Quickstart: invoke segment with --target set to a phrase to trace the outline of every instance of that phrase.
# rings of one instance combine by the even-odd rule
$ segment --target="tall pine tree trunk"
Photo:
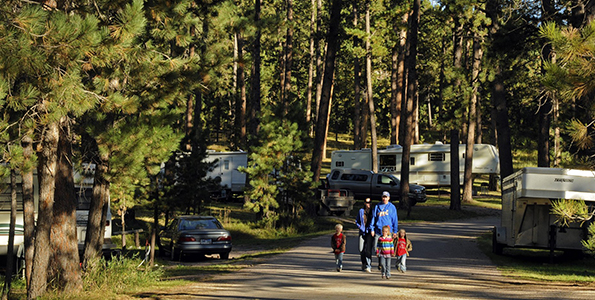
[[[339,29],[341,17],[341,12],[342,0],[332,0],[331,15],[329,29],[327,37],[328,48],[325,57],[325,67],[322,93],[315,131],[314,148],[312,158],[312,163],[313,181],[317,182],[319,180],[322,164],[326,127],[333,81],[332,79],[334,72],[336,55],[340,45],[339,34]]]
[[[313,137],[312,114],[312,109],[313,87],[315,79],[315,72],[314,68],[315,62],[316,32],[316,17],[317,13],[316,4],[316,0],[311,0],[311,14],[310,25],[309,54],[308,75],[308,79],[306,95],[306,122],[308,129],[309,136]]]
[[[455,129],[450,131],[450,173],[451,181],[450,179],[451,188],[450,205],[449,209],[459,211],[461,210],[460,185],[460,165],[459,161],[460,157],[459,150],[459,131]]]
[[[109,195],[109,184],[105,178],[105,174],[109,166],[109,158],[108,154],[100,154],[97,148],[96,157],[92,160],[95,165],[95,170],[93,175],[92,200],[89,207],[87,227],[86,231],[84,255],[83,262],[85,266],[92,262],[96,261],[100,257],[104,240],[105,221],[107,211]]]
[[[244,42],[243,36],[239,33],[236,33],[237,47],[237,56],[238,66],[236,70],[236,84],[238,96],[237,97],[235,118],[236,126],[237,133],[239,134],[238,141],[238,149],[246,149],[247,138],[246,121],[246,107],[247,103],[246,90],[244,62],[243,52]]]
[[[501,180],[513,173],[512,152],[510,141],[511,137],[510,128],[508,118],[508,112],[505,89],[502,72],[500,66],[496,66],[496,75],[493,84],[493,94],[492,92],[493,105],[496,111],[496,123],[498,134],[498,144],[500,164],[500,172]]]
[[[249,135],[253,137],[248,143],[248,149],[251,149],[255,145],[256,141],[254,140],[258,134],[260,121],[259,119],[261,107],[260,99],[261,97],[260,85],[261,59],[261,29],[258,27],[254,38],[252,50],[253,61],[251,73],[251,83],[250,100],[248,122],[248,127]],[[261,5],[261,0],[255,0],[254,19],[255,24],[260,23]]]
[[[293,0],[287,0],[287,18],[288,26],[286,35],[285,48],[285,71],[283,93],[284,97],[282,105],[283,105],[283,116],[287,116],[289,108],[291,104],[291,98],[290,94],[291,86],[291,81],[293,62],[293,37],[294,33],[293,26]]]
[[[481,42],[480,37],[476,36],[473,43],[473,52],[472,75],[471,81],[473,88],[471,98],[469,105],[468,124],[468,131],[466,143],[464,176],[463,199],[464,202],[471,202],[473,199],[472,189],[473,191],[473,149],[475,142],[475,137],[477,122],[477,101],[479,90],[479,76],[483,54],[481,47]]]
[[[360,64],[359,57],[355,52],[354,54],[354,131],[353,148],[354,150],[361,149],[361,145],[362,135],[362,130],[361,126],[362,122],[361,91],[360,82],[361,68]],[[359,11],[357,5],[353,5],[353,16],[354,14],[353,24],[354,28],[357,28],[359,19]],[[360,39],[354,34],[353,41],[354,45],[360,45]]]
[[[47,274],[51,248],[47,246],[51,245],[50,236],[51,228],[53,221],[53,211],[57,154],[57,149],[59,138],[59,127],[57,121],[52,121],[45,126],[44,132],[41,143],[41,151],[39,155],[38,173],[40,178],[39,187],[40,192],[39,199],[38,215],[35,238],[35,249],[31,279],[31,283],[28,289],[27,294],[27,299],[34,299],[43,295],[47,289],[48,279]]]
[[[393,46],[391,79],[391,144],[399,144],[400,138],[400,130],[402,106],[405,90],[404,86],[405,78],[404,72],[405,66],[406,39],[407,33],[406,26],[401,26],[402,29],[395,25],[395,31],[399,29],[399,43]],[[406,25],[409,17],[409,12],[402,15],[401,21],[402,25]]]
[[[50,272],[52,280],[52,285],[59,290],[77,293],[76,292],[82,289],[81,269],[79,264],[80,260],[78,250],[76,223],[76,212],[77,202],[75,194],[72,161],[73,157],[72,152],[72,137],[70,133],[70,126],[63,119],[60,129],[60,135],[57,156],[57,171],[55,179],[56,185],[53,209],[53,220],[51,230],[51,246],[52,250],[50,262]]]
[[[370,0],[366,0],[366,63],[366,67],[367,99],[369,107],[370,125],[372,148],[372,171],[378,172],[377,142],[376,124],[375,113],[375,107],[373,98],[372,81],[372,53],[370,38],[371,40],[370,23]]]
[[[407,210],[407,217],[410,217],[411,205],[409,197],[409,182],[410,160],[410,150],[413,139],[413,121],[414,105],[417,95],[417,83],[416,60],[417,53],[418,31],[420,8],[420,0],[414,0],[413,5],[408,36],[409,46],[406,62],[406,67],[408,76],[407,81],[407,86],[406,108],[403,119],[405,123],[403,141],[402,163],[401,176],[400,203],[400,207]]]
[[[317,0],[317,12],[318,10],[316,25],[317,35],[316,33],[317,38],[315,41],[316,63],[316,75],[315,79],[316,85],[316,96],[315,119],[315,125],[318,121],[318,115],[320,108],[320,102],[322,94],[322,88],[324,77],[323,79],[324,67],[323,58],[325,54],[323,50],[327,47],[322,47],[325,43],[321,43],[320,40],[322,24],[322,16],[320,12],[322,11],[322,0]]]
[[[33,176],[33,169],[26,170],[22,170],[23,219],[24,225],[24,236],[25,258],[25,277],[26,285],[30,287],[31,276],[33,263],[34,251],[35,223],[34,181]],[[33,153],[33,141],[30,136],[26,135],[21,141],[25,163],[23,164],[28,164],[31,160]]]

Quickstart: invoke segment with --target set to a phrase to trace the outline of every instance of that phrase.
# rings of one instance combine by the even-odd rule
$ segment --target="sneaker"
[[[380,265],[378,265],[378,270],[382,270],[382,266]]]
[[[383,273],[382,275],[382,279],[385,279],[386,277]]]
[[[336,269],[338,273],[339,272],[341,271],[341,268],[338,268]]]
[[[386,278],[387,280],[391,278],[391,276],[386,276]]]
[[[399,271],[402,273],[404,273],[407,272],[401,269]]]
[[[399,266],[397,266],[397,270],[400,271],[401,271],[401,267]]]
[[[365,272],[372,273],[371,268],[367,268],[366,267]]]

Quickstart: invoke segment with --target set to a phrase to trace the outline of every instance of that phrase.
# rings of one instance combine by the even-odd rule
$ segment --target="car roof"
[[[182,215],[177,217],[177,218],[182,219],[216,219],[215,217],[211,216],[206,216],[188,215]]]

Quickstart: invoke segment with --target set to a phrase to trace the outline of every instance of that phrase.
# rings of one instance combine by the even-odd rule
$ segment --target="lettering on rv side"
[[[573,183],[574,181],[574,179],[560,178],[556,178],[555,177],[554,182],[566,182]]]

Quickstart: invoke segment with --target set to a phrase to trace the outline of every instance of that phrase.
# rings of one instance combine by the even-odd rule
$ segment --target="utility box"
[[[561,199],[583,200],[591,209],[595,204],[595,172],[586,170],[579,170],[555,168],[545,168],[529,167],[521,170],[505,178],[502,183],[502,208],[501,225],[494,228],[493,233],[493,249],[495,253],[501,254],[504,247],[536,248],[555,250],[583,250],[581,241],[587,237],[587,229],[589,222],[582,224],[575,222],[566,227],[562,227],[556,223],[557,217],[551,214],[552,202]]]

